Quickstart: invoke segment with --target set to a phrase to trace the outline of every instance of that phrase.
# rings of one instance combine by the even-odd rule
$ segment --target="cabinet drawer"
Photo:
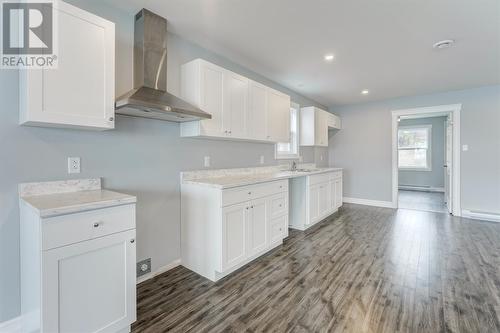
[[[335,180],[341,178],[342,178],[342,171],[336,171],[331,173],[330,174],[330,180]]]
[[[330,173],[324,173],[322,174],[318,174],[309,176],[309,185],[313,185],[321,183],[326,183],[330,181]]]
[[[221,199],[222,207],[255,199],[279,193],[288,192],[288,180],[279,180],[281,181],[276,181],[265,183],[247,186],[239,187],[233,189],[223,190]]]
[[[270,243],[273,244],[280,242],[288,235],[288,217],[289,216],[285,215],[284,216],[271,220],[270,224],[270,228],[269,232],[270,236]]]
[[[288,194],[286,193],[282,193],[276,195],[269,198],[270,208],[270,215],[272,219],[278,217],[282,215],[288,214]]]
[[[131,229],[135,229],[135,205],[125,205],[60,216],[48,218],[42,221],[42,249],[46,250],[87,240]]]

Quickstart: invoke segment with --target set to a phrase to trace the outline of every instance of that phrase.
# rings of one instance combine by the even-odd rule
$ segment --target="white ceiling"
[[[347,104],[459,89],[500,83],[500,0],[167,0],[105,0],[110,4],[134,13],[144,6],[169,20],[169,30],[327,106]],[[457,41],[450,49],[436,50],[432,48],[433,43],[443,39],[453,39]],[[333,63],[326,63],[322,57],[327,53],[336,54]],[[362,89],[369,89],[369,95],[360,95]]]

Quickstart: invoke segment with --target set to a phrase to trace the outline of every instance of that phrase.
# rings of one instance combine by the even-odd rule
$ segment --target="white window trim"
[[[399,130],[403,129],[408,129],[423,128],[427,129],[428,133],[428,138],[427,159],[427,167],[423,168],[407,167],[400,167],[398,161],[398,169],[402,171],[420,171],[431,172],[432,170],[432,125],[430,124],[424,124],[420,125],[416,125],[400,126],[398,128],[398,138],[399,136]],[[397,147],[398,152],[400,151],[399,147]],[[398,155],[399,157],[399,152]]]
[[[300,137],[300,105],[296,103],[292,102],[290,107],[295,109],[297,113],[297,145],[296,149],[297,149],[296,153],[290,154],[292,153],[282,153],[278,152],[278,144],[275,144],[275,159],[278,160],[300,159],[300,141],[299,143]]]

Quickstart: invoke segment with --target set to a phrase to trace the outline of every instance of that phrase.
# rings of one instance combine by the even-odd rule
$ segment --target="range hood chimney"
[[[115,103],[116,113],[136,117],[152,118],[167,121],[182,122],[203,119],[210,119],[211,115],[171,94],[166,91],[167,85],[166,81],[167,73],[167,20],[146,9],[143,9],[135,15],[134,44],[134,89],[119,97]]]

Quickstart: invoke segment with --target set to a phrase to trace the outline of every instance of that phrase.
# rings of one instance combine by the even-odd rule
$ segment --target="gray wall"
[[[399,170],[399,185],[421,186],[435,188],[444,188],[444,170],[443,166],[445,163],[445,125],[446,117],[428,117],[430,118],[408,119],[404,119],[399,122],[399,126],[430,125],[432,126],[431,135],[431,170],[427,171]]]
[[[392,201],[391,184],[391,110],[450,104],[462,103],[461,120],[461,143],[469,145],[469,150],[461,153],[461,201],[462,209],[466,209],[500,213],[500,85],[443,93],[401,98],[364,104],[329,108],[342,118],[343,129],[329,140],[329,164],[345,168],[344,187],[344,195],[348,197],[386,201]]]
[[[0,322],[18,315],[20,310],[19,287],[19,226],[17,184],[23,182],[57,180],[69,178],[66,172],[66,160],[68,156],[81,156],[82,173],[71,178],[103,177],[105,187],[133,194],[138,197],[137,214],[137,260],[152,256],[154,270],[180,257],[180,211],[179,172],[183,170],[203,169],[203,156],[210,155],[213,168],[258,166],[260,155],[265,155],[265,165],[277,164],[274,158],[274,145],[270,144],[236,142],[179,138],[179,124],[151,120],[117,117],[115,131],[95,132],[18,126],[18,73],[11,70],[0,70],[0,77],[0,244]],[[292,95],[292,100],[304,106],[311,105],[322,106],[290,91],[226,59],[190,43],[177,36],[169,35],[168,82],[170,92],[178,94],[180,90],[179,68],[181,64],[197,57],[201,57]],[[69,1],[115,22],[116,26],[116,93],[121,94],[132,88],[133,13],[124,13],[94,1]],[[313,162],[318,155],[313,148],[301,149],[305,162]]]

